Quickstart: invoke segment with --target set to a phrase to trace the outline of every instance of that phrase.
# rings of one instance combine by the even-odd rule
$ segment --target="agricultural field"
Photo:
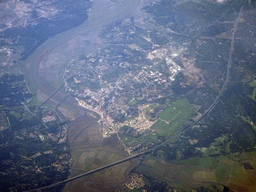
[[[177,116],[182,115],[186,114],[189,111],[193,111],[193,106],[189,104],[187,100],[184,98],[180,98],[182,99],[177,99],[177,100],[171,103],[170,107],[166,108],[165,110],[160,113],[160,118],[169,122],[173,121],[176,118],[180,118]]]
[[[209,187],[210,183],[215,184],[221,188],[218,184],[229,187],[230,190],[235,191],[255,191],[256,189],[255,177],[256,173],[255,171],[256,165],[256,152],[246,153],[244,152],[240,154],[230,154],[225,156],[211,157],[204,157],[200,158],[198,157],[185,160],[178,160],[167,162],[160,159],[150,157],[144,160],[141,165],[137,167],[135,171],[143,174],[150,177],[157,178],[162,181],[166,182],[168,186],[175,188],[180,188],[184,189],[193,188],[199,188],[200,186]]]
[[[119,140],[116,133],[109,137],[103,138],[100,125],[97,123],[97,119],[93,118],[90,116],[84,116],[72,122],[69,127],[69,139],[72,151],[71,152],[73,159],[71,170],[71,177],[78,175],[103,166],[117,161],[125,158],[129,156],[127,152],[124,149],[123,144]],[[95,173],[74,181],[68,183],[64,191],[98,191],[98,189],[104,189],[104,191],[110,190],[106,188],[118,188],[122,183],[127,181],[130,170],[134,168],[138,164],[139,160],[135,159],[135,160],[128,161],[123,163]]]
[[[137,130],[132,127],[126,126],[121,127],[119,131],[119,135],[121,139],[125,146],[133,150],[137,150],[138,148],[142,149],[145,147],[149,147],[155,144],[160,142],[160,138],[168,139],[172,138],[175,134],[179,132],[189,120],[195,113],[197,109],[194,105],[190,104],[185,98],[181,98],[171,103],[170,106],[161,112],[158,119],[151,128],[142,132],[138,132]],[[156,107],[152,105],[148,109]]]
[[[157,133],[157,135],[164,137],[168,139],[174,135],[176,133],[182,129],[182,128],[195,113],[197,109],[184,98],[177,100],[173,102],[170,106],[160,113],[159,118],[159,120],[150,128],[153,130]]]
[[[158,180],[166,182],[168,186],[170,186],[176,188],[188,189],[195,188],[196,188],[198,184],[200,186],[199,182],[195,180],[192,176],[194,172],[199,171],[204,171],[209,169],[201,166],[196,166],[178,165],[174,165],[172,164],[156,158],[149,158],[144,160],[142,164],[135,170],[136,172],[141,173],[149,177],[156,178],[158,178]]]
[[[74,181],[68,183],[64,191],[83,191],[87,190],[92,191],[100,191],[97,189],[104,189],[105,192],[111,188],[116,188],[121,187],[122,183],[126,182],[128,178],[128,174],[140,161],[136,159],[129,161],[123,163],[95,173]],[[117,148],[115,149],[107,145],[103,145],[96,147],[89,147],[91,146],[85,147],[85,144],[84,147],[78,150],[73,150],[73,165],[71,169],[71,176],[73,176],[84,173],[89,171],[120,160],[128,156],[128,154],[121,151]]]
[[[120,160],[125,157],[121,154],[117,154],[119,153],[110,150],[98,149],[100,150],[84,151],[77,151],[75,155],[74,156],[74,163],[72,168],[77,170],[81,173],[83,173],[114,162]],[[120,165],[115,166],[109,169],[104,170],[100,173],[95,173],[94,176],[95,177],[99,178],[100,177],[105,180],[110,180],[107,182],[112,182],[116,183],[121,182],[124,180],[124,176],[126,169],[130,166],[131,166],[130,162],[126,162],[120,166]]]

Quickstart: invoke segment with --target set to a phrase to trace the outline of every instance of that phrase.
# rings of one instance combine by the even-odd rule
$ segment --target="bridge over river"
[[[55,90],[54,86],[51,83],[52,79],[50,79],[45,75],[50,68],[44,67],[41,66],[49,64],[50,55],[54,53],[58,53],[62,52],[63,59],[59,57],[59,61],[56,63],[60,63],[64,61],[78,53],[72,53],[65,56],[64,53],[68,52],[68,47],[63,48],[63,44],[69,42],[82,34],[84,34],[92,32],[99,33],[104,26],[112,22],[116,21],[120,19],[128,16],[132,16],[134,12],[139,5],[140,0],[131,0],[119,2],[115,5],[114,10],[106,9],[99,16],[98,13],[99,4],[96,3],[88,20],[86,21],[80,26],[50,39],[41,46],[30,56],[26,62],[26,75],[28,72],[32,72],[32,74],[29,73],[29,79],[33,79],[37,87],[36,91],[42,94],[46,95],[45,101],[51,100],[52,103],[58,103],[66,97],[64,93],[57,91],[60,89]],[[77,179],[103,170],[122,163],[139,157],[147,154],[151,152],[159,147],[165,143],[162,143],[154,147],[145,151],[106,165],[90,171],[44,187],[39,188],[27,191],[32,191],[43,190],[49,188],[72,181]],[[242,8],[240,10],[239,14],[234,23],[234,27],[231,44],[227,69],[226,77],[220,92],[212,104],[197,121],[191,124],[186,127],[180,132],[172,137],[176,137],[189,128],[200,121],[208,112],[212,110],[222,95],[228,82],[230,69],[232,66],[232,55],[234,48],[235,37],[239,20],[240,20]],[[69,104],[75,109],[80,108],[72,97],[67,98]],[[57,78],[56,74],[53,74],[53,79]],[[75,118],[79,117],[77,115],[76,113]],[[39,72],[43,70],[43,74]],[[60,88],[63,86],[62,84]]]

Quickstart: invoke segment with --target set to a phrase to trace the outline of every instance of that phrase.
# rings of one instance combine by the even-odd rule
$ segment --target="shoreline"
[[[40,77],[41,73],[39,73],[40,67],[44,66],[50,59],[49,57],[55,53],[62,52],[60,51],[67,52],[59,47],[64,47],[64,45],[69,43],[73,39],[75,39],[82,35],[87,35],[95,31],[99,32],[108,24],[117,21],[130,15],[135,12],[140,3],[140,0],[130,0],[132,1],[127,1],[115,3],[110,2],[106,3],[105,7],[101,7],[101,2],[97,1],[94,2],[90,12],[88,14],[88,19],[79,26],[57,35],[51,38],[46,41],[33,52],[23,63],[25,67],[23,68],[22,72],[24,76],[30,90],[36,95],[36,99],[39,99],[38,92],[39,91],[46,96],[50,95],[54,89],[53,82],[51,82],[55,79],[59,79],[55,75],[51,80],[46,80],[47,76],[41,76]],[[77,53],[67,53],[70,55],[60,55],[60,58],[57,58],[61,66],[63,64],[63,60],[66,60],[71,57],[75,57]],[[57,103],[65,97],[58,92],[56,95],[51,98],[49,102],[56,101],[53,103]],[[75,108],[79,106],[77,102],[72,101],[68,103]],[[100,9],[104,11],[100,16],[96,17]],[[42,71],[47,71],[47,69],[42,69]],[[112,9],[116,10],[113,13]],[[89,111],[91,109],[85,109]],[[93,113],[97,113],[94,110]],[[48,86],[51,85],[51,87]]]
[[[116,5],[110,9],[103,6],[104,12],[99,17],[95,18],[92,14],[97,15],[101,9],[101,2],[97,0],[93,5],[91,12],[90,12],[87,20],[81,25],[53,37],[49,39],[35,50],[23,63],[24,67],[22,71],[30,91],[35,94],[35,101],[43,102],[56,88],[53,84],[55,80],[63,81],[63,79],[59,79],[58,73],[62,65],[70,58],[77,57],[81,49],[77,50],[76,44],[81,43],[81,38],[91,38],[91,35],[98,35],[108,23],[113,23],[121,19],[134,15],[141,1],[142,0],[135,0],[119,2],[113,5]],[[63,136],[66,136],[66,140],[71,146],[72,153],[73,153],[79,150],[86,153],[88,147],[94,149],[94,142],[98,143],[101,147],[98,149],[101,149],[107,153],[113,153],[123,159],[123,152],[127,152],[123,149],[117,149],[114,153],[110,151],[109,152],[104,144],[105,139],[102,134],[100,129],[96,126],[93,130],[82,127],[69,127],[63,131]],[[92,121],[95,117],[97,124],[102,118],[101,114],[87,108],[80,107],[74,96],[68,96],[65,100],[57,109],[61,113],[65,120],[75,120],[79,118],[83,118],[83,115],[87,114]],[[66,95],[59,90],[47,103],[48,106],[52,106],[54,107],[64,99]],[[76,135],[77,141],[73,143],[68,140],[72,137],[72,133]],[[86,45],[88,50],[94,50],[95,43],[91,45]],[[87,146],[84,142],[87,137],[92,144]],[[107,162],[109,163],[115,159],[104,159],[103,157],[102,162]],[[80,144],[81,146],[79,149],[75,146]],[[54,72],[51,68],[51,65],[54,66]],[[116,168],[111,169],[111,171],[115,172]],[[115,142],[120,144],[120,140]],[[75,158],[74,153],[71,158]],[[61,190],[65,190],[67,186],[66,186]],[[106,5],[110,5],[108,1]],[[71,173],[76,173],[72,171],[71,167]],[[86,133],[88,136],[84,137]],[[94,39],[88,39],[92,41]],[[88,114],[89,113],[94,114],[92,115]],[[63,141],[63,137],[62,139],[59,141]],[[131,170],[126,170],[126,177],[127,171]]]

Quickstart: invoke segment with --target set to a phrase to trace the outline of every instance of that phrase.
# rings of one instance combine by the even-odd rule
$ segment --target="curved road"
[[[139,5],[140,0],[120,1],[114,4],[109,2],[106,6],[102,1],[96,0],[93,5],[89,14],[89,18],[81,25],[77,27],[62,33],[54,37],[49,39],[44,43],[32,54],[28,58],[25,62],[25,67],[24,72],[26,79],[29,83],[28,84],[32,85],[33,83],[34,90],[30,90],[39,95],[39,96],[43,94],[44,98],[52,94],[56,88],[53,84],[53,80],[58,80],[58,71],[63,63],[69,59],[73,57],[73,58],[80,54],[79,49],[76,53],[74,50],[70,50],[69,46],[72,42],[72,40],[76,40],[77,37],[82,36],[89,34],[99,34],[105,26],[109,24],[117,21],[123,18],[128,17],[133,15]],[[72,108],[74,112],[80,111],[83,113],[87,110],[78,107],[77,102],[73,97],[69,97],[65,102]],[[50,103],[52,105],[57,105],[64,97],[65,99],[65,94],[58,92],[51,98]],[[54,62],[59,64],[56,69],[47,68],[48,62]],[[76,113],[75,119],[82,114],[80,113]],[[59,58],[55,57],[53,53],[59,54]],[[99,115],[94,112],[91,112],[97,116]],[[60,52],[60,51],[64,52],[60,56]],[[53,72],[56,74],[51,74]]]
[[[222,95],[228,82],[229,77],[230,69],[232,65],[232,54],[234,49],[235,37],[239,20],[240,19],[243,8],[247,1],[245,0],[244,4],[241,8],[237,18],[236,19],[234,23],[234,28],[231,42],[231,46],[230,50],[226,76],[222,87],[221,90],[218,95],[214,101],[211,105],[199,119],[195,122],[191,124],[186,127],[180,132],[174,135],[172,138],[180,134],[193,125],[199,122],[208,112],[212,110]],[[29,190],[27,191],[32,191],[45,189],[56,186],[57,185],[69,182],[82,177],[102,170],[127,161],[133,159],[150,152],[162,145],[165,143],[162,143],[152,148],[138,154],[129,157],[124,159],[107,165],[93,170],[74,177],[61,181],[45,187],[39,188],[33,190]],[[103,18],[104,14],[95,19],[94,21],[97,23],[101,21],[97,20],[98,19],[103,19],[104,22],[110,23],[110,21],[106,21],[106,17],[109,16],[113,16],[112,14],[108,15],[107,14],[105,18],[104,16]],[[128,7],[128,10],[133,7],[133,10],[128,11],[123,14],[117,20],[121,18],[122,17],[127,16],[132,13],[132,12],[136,7],[130,6],[132,7]],[[122,4],[121,3],[120,8],[123,12],[125,7],[122,6],[126,6],[126,4]],[[36,74],[37,72],[38,62],[36,66],[37,67],[33,66],[33,70]],[[40,57],[42,57],[49,53],[50,52],[46,51],[42,53]],[[130,1],[126,1],[129,2],[138,3],[138,1],[136,0],[132,0]],[[43,85],[40,83],[38,83],[38,78],[36,82],[38,86],[39,85]],[[92,28],[98,28],[94,24]],[[28,66],[32,67],[30,63],[32,62],[28,63]],[[33,76],[36,80],[37,75]],[[88,20],[90,21],[87,23],[89,23],[93,20]],[[113,14],[116,16],[119,14]],[[57,47],[60,43],[56,45]],[[40,86],[39,87],[38,89],[40,89]],[[78,34],[80,33],[75,33]]]

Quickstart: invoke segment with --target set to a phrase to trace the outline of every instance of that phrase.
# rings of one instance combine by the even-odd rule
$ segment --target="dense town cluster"
[[[102,32],[102,37],[107,45],[96,53],[88,55],[81,55],[80,57],[69,62],[65,70],[64,75],[66,79],[74,75],[74,81],[67,83],[67,90],[80,100],[80,104],[101,114],[108,125],[112,125],[112,128],[128,119],[129,121],[142,113],[149,104],[153,104],[157,107],[148,111],[149,115],[147,118],[153,121],[157,113],[167,105],[166,99],[172,97],[172,88],[175,78],[183,69],[183,62],[191,62],[182,57],[185,47],[173,44],[160,45],[164,36],[156,32],[145,31],[144,29],[137,27],[132,24],[132,19],[126,19],[121,23],[119,23],[113,27],[108,27],[109,33]],[[157,44],[157,39],[158,37],[159,43]],[[155,38],[153,43],[152,37]]]
[[[140,164],[134,168],[129,180],[124,186],[130,190],[151,191],[167,188],[171,191],[182,188],[196,179],[204,182],[209,179],[222,185],[219,191],[228,191],[225,186],[232,184],[234,178],[251,178],[237,173],[256,170],[252,158],[241,153],[241,159],[237,158],[241,151],[255,152],[256,91],[255,68],[255,35],[255,17],[249,8],[238,14],[243,2],[238,0],[231,1],[223,0],[199,1],[170,1],[143,2],[147,4],[139,15],[132,17],[124,17],[118,22],[110,22],[96,33],[97,37],[79,42],[77,46],[72,44],[68,50],[74,51],[71,57],[66,57],[58,70],[51,70],[57,74],[58,80],[52,79],[44,85],[63,80],[66,90],[59,89],[55,100],[58,104],[55,109],[49,106],[53,98],[38,107],[38,98],[44,101],[44,93],[39,88],[32,94],[29,90],[22,74],[12,75],[3,70],[0,76],[0,87],[2,91],[0,95],[0,151],[1,157],[0,186],[3,191],[25,190],[51,184],[67,178],[73,161],[75,173],[92,169],[105,164],[108,154],[114,159],[116,147],[126,154],[135,154],[153,148],[150,155],[140,158]],[[87,11],[93,1],[80,0],[75,3],[69,0],[59,1],[47,1],[7,0],[0,3],[3,10],[1,28],[0,65],[8,69],[21,58],[25,58],[38,46],[50,37],[80,24],[87,18]],[[85,115],[68,124],[62,120],[65,110],[58,112],[63,106],[75,109],[71,100],[66,99],[73,96],[79,105],[87,109]],[[46,58],[63,44],[47,51],[39,58]],[[172,160],[184,160],[188,165],[178,165]],[[80,33],[79,38],[86,39],[87,33]],[[97,18],[92,17],[88,20],[97,24]],[[205,172],[193,170],[199,165],[199,170],[204,167]],[[103,143],[105,148],[98,146],[97,140]],[[116,10],[112,7],[107,7],[112,13]],[[255,7],[255,3],[248,1],[249,5]],[[222,171],[227,168],[233,173]],[[199,191],[207,191],[200,186]],[[223,182],[223,176],[229,179]],[[111,175],[107,171],[102,174]],[[93,52],[87,54],[87,49]],[[70,149],[67,144],[69,138]],[[101,126],[97,123],[99,118]],[[104,150],[110,147],[110,151]]]

